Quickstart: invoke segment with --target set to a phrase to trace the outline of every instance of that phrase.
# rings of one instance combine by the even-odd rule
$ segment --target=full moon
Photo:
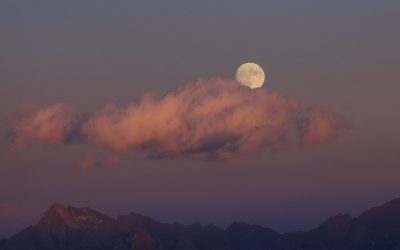
[[[259,88],[263,85],[265,79],[265,75],[263,69],[258,65],[254,63],[244,63],[237,69],[236,74],[236,80],[242,85],[248,87],[252,89]]]

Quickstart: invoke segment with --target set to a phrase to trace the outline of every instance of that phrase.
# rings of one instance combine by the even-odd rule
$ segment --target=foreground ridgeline
[[[400,199],[395,199],[381,206],[370,209],[356,218],[341,214],[331,217],[318,227],[308,232],[297,232],[281,234],[264,227],[235,222],[225,230],[212,225],[203,226],[199,224],[188,225],[160,223],[153,219],[136,213],[120,216],[116,220],[89,208],[76,208],[55,204],[46,211],[38,224],[27,228],[10,238],[0,241],[0,250],[152,250],[183,250],[202,249],[225,250],[362,250],[391,250],[400,249]]]

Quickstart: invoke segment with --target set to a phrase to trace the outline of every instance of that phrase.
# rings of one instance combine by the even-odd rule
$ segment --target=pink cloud
[[[162,97],[157,97],[153,95],[146,95],[136,104],[132,104],[122,108],[112,105],[108,105],[92,115],[88,121],[82,126],[82,133],[89,144],[102,145],[118,151],[139,150],[145,150],[155,155],[165,155],[169,156],[186,155],[221,158],[247,153],[268,145],[271,146],[280,142],[280,136],[285,133],[286,126],[293,118],[293,114],[299,106],[296,101],[284,97],[277,93],[264,90],[251,90],[236,83],[218,78],[213,78],[208,81],[198,80]]]
[[[290,144],[292,131],[297,131],[303,144],[319,144],[327,141],[337,134],[337,130],[344,128],[338,124],[336,116],[328,109],[311,108],[302,113],[299,103],[295,100],[264,88],[252,90],[233,81],[216,77],[208,80],[197,80],[162,96],[147,93],[136,103],[132,103],[124,107],[119,107],[114,104],[109,104],[88,116],[79,116],[68,105],[58,104],[26,114],[13,130],[15,144],[19,145],[35,141],[65,144],[78,141],[96,148],[104,148],[119,152],[146,151],[151,158],[174,157],[186,157],[202,159],[226,159],[267,149],[281,149]],[[82,164],[88,167],[95,165],[95,159],[90,156]],[[303,119],[299,121],[297,117],[303,113]]]
[[[340,129],[346,128],[346,125],[343,120],[330,110],[326,108],[318,107],[310,107],[303,112],[301,120],[298,124],[298,131],[302,145],[317,145],[322,144],[334,138],[337,134]]]
[[[63,104],[56,104],[50,107],[42,109],[37,109],[35,108],[24,114],[13,130],[13,144],[17,146],[21,146],[27,143],[35,141],[58,143],[64,143],[68,141],[68,136],[71,132],[75,123],[77,122],[77,116],[70,106]]]

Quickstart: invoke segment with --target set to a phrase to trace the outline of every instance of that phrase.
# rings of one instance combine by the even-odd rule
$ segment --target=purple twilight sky
[[[354,0],[348,1],[199,1],[77,1],[54,1],[2,0],[0,4],[0,134],[0,238],[8,236],[35,222],[42,212],[55,201],[74,206],[88,206],[113,216],[134,211],[168,222],[195,223],[213,223],[223,227],[236,220],[270,227],[282,232],[311,228],[329,216],[342,212],[357,215],[366,208],[399,196],[400,184],[400,84],[399,68],[400,64],[400,1],[377,1]],[[149,135],[152,144],[142,143],[133,150],[123,142],[125,137],[100,137],[99,121],[85,127],[91,143],[112,146],[124,151],[116,164],[101,164],[85,171],[79,164],[91,154],[103,157],[111,152],[77,142],[65,145],[65,138],[56,138],[57,143],[37,142],[33,139],[23,147],[13,147],[10,138],[19,119],[21,107],[37,105],[43,108],[62,102],[81,114],[92,114],[110,102],[121,106],[153,103],[149,91],[163,97],[176,96],[180,102],[160,101],[154,109],[146,113],[146,129],[150,123],[159,132],[158,121],[151,120],[163,115],[169,107],[180,107],[182,100],[194,99],[195,94],[186,96],[184,92],[201,94],[202,87],[196,88],[186,83],[199,79],[207,80],[213,77],[221,77],[218,89],[206,90],[220,98],[221,90],[231,91],[220,103],[230,103],[252,96],[246,108],[254,107],[254,113],[240,110],[229,120],[227,131],[247,131],[243,137],[228,137],[235,142],[225,153],[240,152],[240,157],[206,160],[202,155],[194,157],[178,157],[204,148],[180,148],[170,146],[185,133],[177,131],[159,141],[157,136]],[[274,147],[283,140],[274,133],[265,137],[264,131],[250,132],[248,125],[269,120],[251,120],[270,105],[292,117],[291,102],[280,97],[295,99],[301,107],[316,106],[327,107],[346,121],[346,128],[327,142],[317,146],[303,147],[295,143],[288,147]],[[260,92],[251,92],[235,87],[234,78],[237,67],[247,61],[254,61],[265,69],[267,79]],[[219,141],[206,132],[216,130],[203,123],[195,135],[189,133],[191,138],[206,134],[216,148]],[[150,148],[174,157],[147,157],[143,149]],[[192,123],[211,120],[207,113],[189,118]],[[275,133],[290,124],[280,120],[270,126]],[[188,109],[179,114],[179,126],[193,111]],[[142,121],[144,116],[135,116],[133,124]],[[201,108],[211,107],[211,101],[207,99]],[[273,92],[278,93],[275,101],[269,102]],[[253,145],[262,145],[254,151]]]

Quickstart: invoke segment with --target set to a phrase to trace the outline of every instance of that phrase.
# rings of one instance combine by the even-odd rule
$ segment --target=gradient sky
[[[209,223],[225,226],[235,220],[267,226],[282,232],[291,230],[310,229],[326,218],[339,212],[357,215],[366,208],[400,196],[400,97],[400,77],[399,73],[400,59],[400,1],[379,1],[193,1],[77,1],[38,1],[4,0],[0,2],[0,130],[2,137],[0,144],[0,238],[7,236],[34,222],[42,211],[56,201],[75,206],[89,206],[111,215],[136,211],[166,222]],[[313,149],[293,149],[281,152],[263,152],[233,160],[218,162],[184,159],[151,160],[138,153],[128,154],[117,167],[95,169],[85,173],[78,165],[88,150],[82,145],[65,146],[45,144],[32,144],[20,149],[12,149],[7,137],[22,103],[36,103],[46,106],[61,102],[68,103],[83,112],[91,112],[110,102],[122,105],[137,101],[146,92],[167,93],[194,79],[216,76],[233,79],[236,68],[246,61],[254,61],[263,67],[267,76],[265,87],[298,99],[305,105],[324,105],[345,117],[353,126],[329,143]]]

